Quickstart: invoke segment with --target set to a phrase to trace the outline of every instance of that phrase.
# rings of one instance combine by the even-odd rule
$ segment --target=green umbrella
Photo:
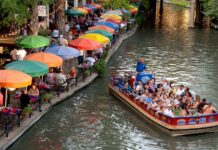
[[[66,11],[65,9],[65,14],[71,16],[81,16],[82,14],[82,12],[74,9],[67,9]]]
[[[113,38],[113,34],[110,33],[104,30],[90,30],[85,33],[97,33],[109,38],[111,40]]]
[[[26,36],[16,40],[16,43],[20,46],[24,48],[38,48],[48,46],[49,44],[50,43],[48,38],[41,36],[33,35],[29,35],[31,36]]]
[[[38,62],[27,60],[17,60],[19,61],[15,61],[10,63],[5,66],[6,69],[11,70],[15,70],[23,72],[33,77],[38,77],[44,75],[48,73],[48,66],[45,64]]]

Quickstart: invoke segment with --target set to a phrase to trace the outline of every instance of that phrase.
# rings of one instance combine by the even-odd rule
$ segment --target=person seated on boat
[[[132,89],[134,89],[135,85],[135,76],[133,75],[132,74],[128,80],[128,82]]]
[[[142,73],[142,72],[146,71],[145,59],[144,58],[140,58],[138,62],[137,61],[136,70],[138,73]]]
[[[157,101],[159,100],[154,96],[153,95],[152,101],[150,105],[150,106],[153,110],[157,110],[158,106]]]
[[[196,111],[201,101],[201,99],[199,95],[196,95],[195,97],[195,101],[193,102],[192,109],[196,109]]]
[[[174,117],[174,115],[172,109],[172,105],[170,104],[168,104],[163,113],[163,114],[167,116]]]
[[[181,107],[180,116],[185,117],[185,116],[189,116],[189,112],[186,106],[186,104],[182,104]]]
[[[49,71],[50,72],[46,75],[45,80],[45,82],[50,85],[54,85],[55,83],[55,75],[56,75],[54,71],[54,68],[50,68]]]
[[[204,97],[200,102],[200,103],[197,108],[198,112],[203,113],[203,109],[206,104],[207,106],[207,102],[205,101],[207,101]]]
[[[180,116],[180,113],[181,109],[179,101],[175,103],[175,106],[173,110],[174,116]]]
[[[152,99],[153,93],[150,92],[150,94],[149,92],[144,101],[145,104],[151,104],[152,103]]]
[[[182,97],[183,97],[185,93],[185,89],[184,85],[180,85],[176,92],[176,95],[178,95]]]
[[[216,113],[216,109],[213,107],[211,102],[210,102],[204,106],[203,111],[203,115],[209,115],[215,113]]]
[[[138,97],[137,95],[136,100],[141,101],[139,102],[144,102],[144,101],[146,97],[146,95],[142,90],[138,92]]]
[[[136,82],[138,83],[136,86],[135,91],[136,89],[136,93],[137,92],[141,90],[144,91],[142,82],[140,81]]]
[[[149,79],[147,86],[148,84],[148,90],[154,92],[156,87],[155,82],[154,78],[153,80],[152,78],[150,81]]]
[[[174,101],[175,104],[179,103],[180,105],[181,97],[178,95],[176,95]]]
[[[124,85],[124,91],[128,93],[132,91],[132,89],[130,85],[129,85],[127,81]]]
[[[39,99],[39,91],[35,84],[32,84],[31,88],[29,89],[28,94],[30,96],[30,100],[33,104],[34,103]]]

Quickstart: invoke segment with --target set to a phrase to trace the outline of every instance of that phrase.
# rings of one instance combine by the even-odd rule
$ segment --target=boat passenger
[[[143,90],[143,85],[141,81],[136,82],[138,83],[135,90],[138,92],[138,91],[142,90],[143,92],[144,88]]]
[[[148,94],[145,99],[145,104],[151,104],[152,102],[152,93],[148,93]]]
[[[127,92],[131,92],[132,90],[131,86],[127,83],[129,82],[126,82],[124,85],[124,90]]]
[[[170,104],[169,103],[163,113],[163,114],[171,117],[175,117],[174,116],[172,109],[172,105]]]
[[[213,107],[211,102],[210,102],[204,106],[203,111],[203,115],[209,115],[215,113],[216,113],[216,109]]]
[[[189,113],[186,107],[186,104],[182,104],[181,107],[180,116],[185,117],[189,115]]]
[[[174,115],[176,116],[180,116],[181,106],[180,108],[180,103],[175,103],[175,108],[173,110]]]
[[[185,94],[185,90],[184,85],[180,85],[176,92],[176,95],[183,96]]]

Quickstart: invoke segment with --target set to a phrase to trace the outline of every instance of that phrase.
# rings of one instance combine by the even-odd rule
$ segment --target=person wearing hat
[[[174,115],[172,109],[172,105],[170,104],[168,104],[166,108],[163,113],[165,113],[163,114],[170,117],[174,117]]]

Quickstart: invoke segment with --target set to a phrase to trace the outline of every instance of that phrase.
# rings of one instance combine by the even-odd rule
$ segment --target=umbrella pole
[[[5,96],[5,107],[7,107],[7,96],[8,98],[7,94],[8,92],[7,93],[7,89],[6,87]]]

